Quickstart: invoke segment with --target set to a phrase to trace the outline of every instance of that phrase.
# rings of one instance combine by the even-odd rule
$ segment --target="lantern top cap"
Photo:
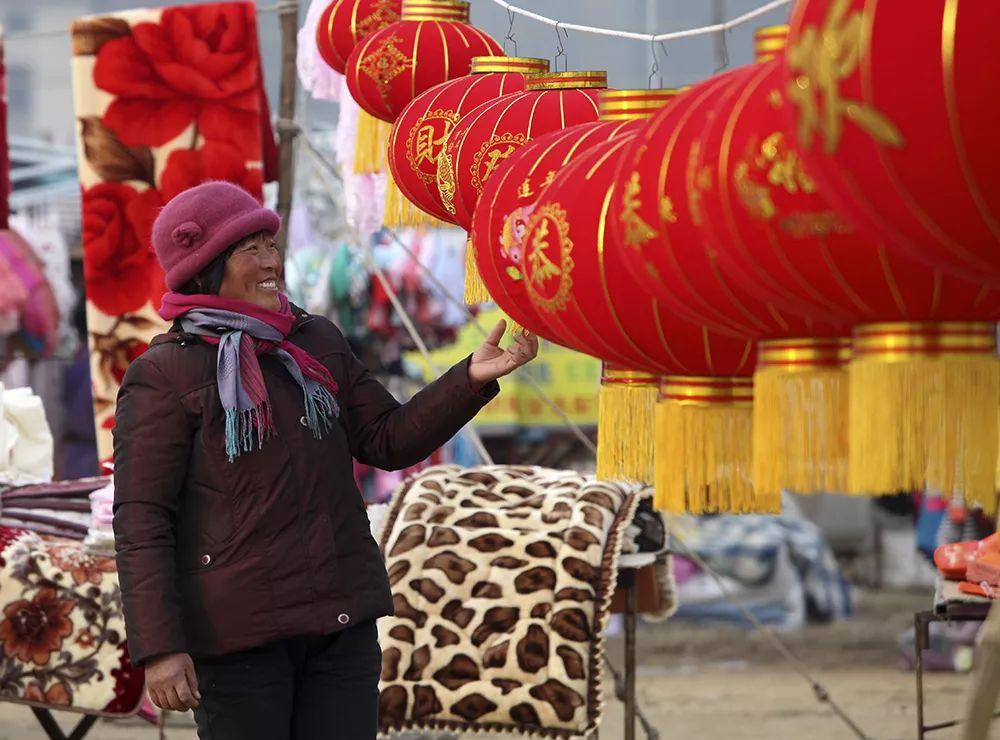
[[[754,33],[754,49],[756,62],[762,62],[774,58],[784,51],[786,46],[790,28],[787,24],[758,27]]]
[[[468,22],[470,4],[461,0],[403,0],[400,20],[406,21],[449,21]]]
[[[598,93],[599,116],[602,121],[615,120],[638,120],[650,117],[664,105],[681,92],[676,89],[669,88],[665,89],[638,89],[604,90]]]
[[[506,56],[479,56],[472,59],[471,68],[471,74],[519,72],[526,74],[531,74],[549,71],[549,61],[546,59],[526,57]]]
[[[526,78],[526,87],[528,91],[554,89],[607,88],[607,72],[590,70],[584,71],[547,72],[531,75]]]

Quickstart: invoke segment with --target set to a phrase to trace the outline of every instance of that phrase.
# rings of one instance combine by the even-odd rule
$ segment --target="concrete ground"
[[[787,738],[814,740],[848,740],[854,736],[829,708],[817,702],[809,685],[777,656],[765,641],[741,630],[699,628],[675,622],[644,626],[639,636],[639,698],[662,740],[772,740]],[[927,593],[886,592],[861,594],[856,618],[832,625],[815,626],[780,636],[869,737],[884,740],[916,738],[914,675],[901,669],[895,645],[897,634],[912,624],[912,612],[926,607],[931,598]],[[961,717],[969,676],[933,672],[926,680],[928,722]],[[28,708],[0,702],[0,740],[46,740]],[[93,740],[155,740],[157,729],[136,721],[99,722],[86,738]],[[623,740],[621,704],[611,699],[602,724],[599,740]],[[168,725],[168,740],[196,740],[196,734],[187,718],[172,717]],[[931,740],[952,740],[961,736],[955,729],[930,734]],[[613,661],[620,666],[621,641],[615,638],[608,645]],[[70,715],[56,715],[68,728]],[[1000,720],[991,736],[1000,740]],[[636,738],[646,737],[640,728]]]

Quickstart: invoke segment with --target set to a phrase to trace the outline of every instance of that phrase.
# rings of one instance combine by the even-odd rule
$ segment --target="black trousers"
[[[381,656],[375,624],[372,620],[330,635],[289,638],[245,651],[215,657],[194,659],[201,697],[200,706],[194,710],[199,740],[374,740],[377,732],[378,683],[381,667]]]

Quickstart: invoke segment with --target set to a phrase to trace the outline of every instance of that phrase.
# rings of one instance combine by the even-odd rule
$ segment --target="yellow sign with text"
[[[475,424],[485,426],[560,426],[564,422],[527,378],[532,377],[548,397],[553,400],[568,418],[579,425],[596,425],[598,414],[598,396],[601,368],[599,360],[541,339],[538,358],[501,380],[502,392],[476,416]],[[457,341],[450,346],[433,351],[431,355],[438,368],[445,369],[472,353],[482,344],[483,334],[470,322],[460,330]],[[419,352],[411,351],[404,358],[418,369],[428,382],[435,376]],[[498,308],[479,313],[478,323],[488,330],[504,316]],[[501,344],[505,346],[510,340],[509,332]]]

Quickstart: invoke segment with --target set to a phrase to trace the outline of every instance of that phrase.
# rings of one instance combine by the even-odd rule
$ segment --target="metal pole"
[[[636,620],[637,604],[636,573],[635,569],[622,571],[627,580],[626,592],[625,637],[625,726],[624,736],[625,740],[635,740],[636,690]]]
[[[277,209],[284,225],[277,237],[278,246],[283,260],[286,253],[288,238],[288,228],[294,185],[294,151],[295,129],[291,124],[295,117],[296,88],[297,82],[296,67],[298,16],[299,5],[298,0],[279,0],[277,7],[281,32],[281,47],[282,51],[278,129],[279,139],[279,163]]]
[[[916,709],[917,719],[917,740],[924,740],[924,706],[923,683],[923,652],[925,645],[924,632],[927,626],[923,613],[916,613],[914,617],[915,676],[916,684],[916,695],[917,705]]]

